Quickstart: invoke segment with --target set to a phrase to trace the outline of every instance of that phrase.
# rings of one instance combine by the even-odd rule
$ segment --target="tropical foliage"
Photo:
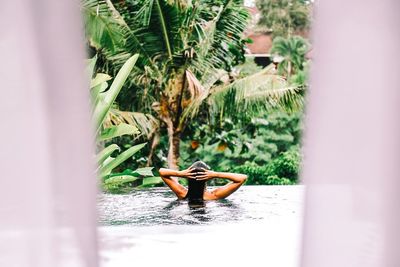
[[[120,47],[124,45],[125,41],[122,29],[124,22],[120,20],[114,7],[111,1],[93,0],[86,0],[82,2],[81,8],[84,20],[86,36],[87,37],[88,45],[98,50],[106,49],[112,51],[116,51]]]
[[[108,81],[112,79],[108,74],[98,73],[91,79],[90,90],[93,106],[92,116],[96,131],[97,141],[102,142],[123,135],[138,135],[140,132],[137,127],[124,123],[105,127],[104,122],[116,98],[127,78],[132,70],[139,55],[134,55],[126,61],[108,89]],[[102,181],[103,188],[107,190],[116,190],[123,184],[132,182],[136,180],[141,176],[153,176],[150,168],[141,168],[122,175],[112,175],[111,172],[123,162],[127,160],[144,147],[145,144],[138,144],[126,150],[114,157],[112,156],[115,152],[120,151],[120,147],[115,144],[111,144],[99,151],[96,158],[98,165],[98,173]],[[96,58],[92,58],[89,62],[87,70],[89,77],[93,76],[93,70],[96,62]]]
[[[258,23],[258,27],[265,28],[269,31],[272,31],[274,37],[280,36],[283,37],[288,37],[294,34],[304,32],[309,30],[311,19],[311,15],[312,1],[300,0],[257,0],[257,6],[261,13],[261,17]]]
[[[249,184],[289,184],[296,181],[296,174],[284,174],[279,168],[289,168],[277,158],[291,161],[297,167],[299,157],[286,157],[286,152],[299,155],[299,148],[300,116],[298,111],[302,109],[306,71],[304,55],[307,44],[298,38],[278,40],[274,44],[273,52],[283,58],[278,70],[272,65],[262,69],[245,59],[244,53],[247,40],[243,34],[248,24],[249,14],[241,0],[198,0],[192,1],[136,0],[115,1],[107,0],[83,0],[82,9],[85,20],[86,37],[91,53],[96,55],[97,63],[91,67],[98,73],[93,79],[91,89],[94,106],[94,117],[97,127],[99,144],[106,147],[98,156],[100,167],[99,171],[108,190],[117,191],[127,184],[144,187],[156,184],[161,181],[157,177],[142,179],[143,175],[151,175],[149,167],[133,170],[132,166],[164,166],[167,161],[170,168],[185,167],[191,160],[203,159],[216,169],[224,171],[232,170],[233,166],[242,166],[245,173],[264,171],[264,175],[249,179]],[[100,73],[111,73],[120,86],[112,85],[107,91],[107,83],[112,77]],[[106,110],[99,108],[98,103],[107,106]],[[127,70],[127,62],[135,61]],[[120,148],[126,151],[118,155]]]
[[[208,163],[211,167],[219,171],[231,171],[235,170],[250,175],[247,184],[269,184],[273,181],[267,181],[269,176],[277,175],[280,178],[286,178],[293,182],[297,180],[297,172],[300,162],[300,154],[299,145],[302,129],[301,122],[302,114],[300,111],[295,113],[290,114],[283,112],[265,112],[247,121],[235,121],[226,119],[217,127],[207,124],[201,124],[193,129],[192,134],[188,133],[181,151],[182,155],[181,166],[189,166],[193,160],[201,159]],[[265,171],[262,175],[254,176],[250,176],[255,172]],[[288,155],[298,155],[298,157],[290,157],[285,154],[287,151],[291,151]],[[289,164],[293,171],[289,173]],[[287,159],[288,166],[284,164]]]
[[[130,83],[122,97],[133,100],[125,106],[122,100],[120,104],[129,110],[150,114],[157,118],[159,128],[152,131],[149,137],[152,141],[149,159],[150,165],[152,155],[158,144],[159,136],[165,128],[168,138],[168,165],[172,168],[178,168],[179,148],[183,131],[202,110],[211,110],[208,116],[217,117],[242,111],[246,107],[254,106],[257,110],[261,108],[281,106],[286,107],[300,105],[298,88],[289,86],[284,79],[267,69],[248,77],[237,79],[234,74],[233,67],[243,61],[244,45],[243,34],[250,16],[240,0],[173,1],[161,0],[124,1],[113,6],[108,0],[96,6],[95,1],[87,0],[85,6],[93,11],[104,8],[113,11],[106,18],[115,17],[116,21],[113,25],[121,25],[118,32],[123,32],[124,42],[116,49],[106,48],[111,44],[120,43],[111,41],[109,29],[104,27],[99,29],[87,31],[88,39],[95,43],[105,40],[106,44],[100,49],[94,46],[107,62],[104,66],[118,66],[132,54],[140,53],[136,66],[132,73]],[[89,21],[99,19],[103,13],[98,11],[96,16],[87,16],[88,24],[96,24]]]

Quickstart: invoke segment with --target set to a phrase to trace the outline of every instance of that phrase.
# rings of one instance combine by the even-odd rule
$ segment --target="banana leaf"
[[[85,72],[88,78],[88,80],[91,80],[92,79],[95,66],[97,59],[97,55],[96,55],[92,58],[87,60],[87,64],[85,70]]]
[[[100,93],[104,91],[108,88],[108,83],[106,82],[104,82],[100,84],[91,89],[90,92],[92,103],[94,108],[97,104],[98,105],[99,100],[101,96],[101,94]]]
[[[97,86],[112,79],[112,77],[107,74],[102,73],[98,73],[95,78],[91,80],[90,88],[92,89]]]
[[[120,154],[114,159],[100,167],[100,172],[99,170],[100,177],[105,177],[110,174],[112,170],[131,157],[146,145],[146,143],[141,143],[143,144],[136,145],[126,150]]]
[[[124,123],[122,123],[116,126],[109,127],[103,130],[98,138],[99,141],[102,141],[110,139],[124,135],[135,135],[140,133],[140,131],[134,126]]]
[[[121,175],[117,176],[114,176],[109,178],[104,181],[104,183],[106,186],[113,185],[122,185],[122,184],[134,181],[139,179],[141,178],[129,175]]]
[[[115,100],[125,82],[133,68],[138,58],[138,53],[128,59],[119,71],[110,87],[110,89],[105,92],[99,93],[99,96],[95,99],[98,99],[94,108],[93,117],[95,125],[97,132],[98,132],[107,114]]]
[[[146,167],[142,168],[139,168],[134,171],[134,173],[136,173],[142,176],[153,176],[153,175],[152,171],[153,167]]]
[[[111,144],[98,153],[96,157],[96,160],[99,166],[103,164],[108,157],[115,151],[117,150],[120,151],[120,147],[119,146],[115,144]]]

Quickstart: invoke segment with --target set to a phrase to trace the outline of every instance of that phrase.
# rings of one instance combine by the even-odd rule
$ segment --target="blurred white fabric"
[[[93,138],[90,127],[89,98],[84,73],[84,53],[79,1],[63,0],[15,0],[2,2],[0,10],[0,78],[1,84],[0,111],[2,115],[0,133],[1,146],[0,153],[1,176],[0,183],[0,266],[19,267],[97,266],[96,221],[96,179],[94,175],[93,146]]]
[[[313,25],[313,61],[310,90],[308,96],[304,150],[305,157],[303,181],[307,186],[302,261],[302,267],[363,267],[400,266],[400,255],[397,250],[400,242],[400,217],[398,206],[400,199],[400,148],[400,125],[398,117],[400,102],[400,30],[400,2],[391,0],[375,1],[363,1],[326,0],[318,1],[315,9],[316,19]]]

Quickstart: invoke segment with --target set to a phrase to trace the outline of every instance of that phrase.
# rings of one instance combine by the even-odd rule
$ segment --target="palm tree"
[[[280,56],[282,59],[278,66],[279,73],[286,75],[289,79],[291,75],[292,75],[303,69],[303,63],[306,61],[305,56],[309,48],[307,41],[303,38],[299,36],[293,36],[288,38],[276,37],[273,42],[270,53],[276,56]]]
[[[113,13],[121,23],[121,29],[124,33],[125,41],[116,52],[110,50],[102,51],[107,59],[117,66],[135,53],[141,54],[132,73],[131,86],[142,88],[141,94],[136,95],[134,106],[136,111],[154,114],[159,122],[160,127],[165,127],[168,134],[168,164],[170,168],[177,168],[179,156],[179,148],[182,132],[187,124],[194,118],[203,107],[210,107],[213,114],[234,113],[239,107],[253,105],[259,108],[298,103],[297,88],[288,87],[285,80],[275,75],[270,68],[250,77],[235,80],[232,74],[232,66],[240,62],[244,44],[242,36],[250,16],[242,4],[242,0],[213,0],[191,1],[142,0],[137,2],[125,1],[115,6],[118,11]],[[160,131],[154,131],[152,149],[157,146],[157,135]]]

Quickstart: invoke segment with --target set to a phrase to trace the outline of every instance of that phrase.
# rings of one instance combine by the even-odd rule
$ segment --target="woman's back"
[[[214,200],[224,198],[228,196],[238,189],[246,180],[247,176],[243,174],[220,172],[211,171],[210,167],[202,161],[197,161],[187,169],[179,171],[161,168],[159,171],[160,175],[163,180],[171,189],[175,193],[179,199],[188,199],[189,203],[192,202],[208,200]],[[206,181],[215,178],[220,178],[230,180],[231,182],[222,187],[217,188],[209,192],[206,189]],[[176,177],[179,177],[188,179],[188,188],[186,188],[179,183]]]

